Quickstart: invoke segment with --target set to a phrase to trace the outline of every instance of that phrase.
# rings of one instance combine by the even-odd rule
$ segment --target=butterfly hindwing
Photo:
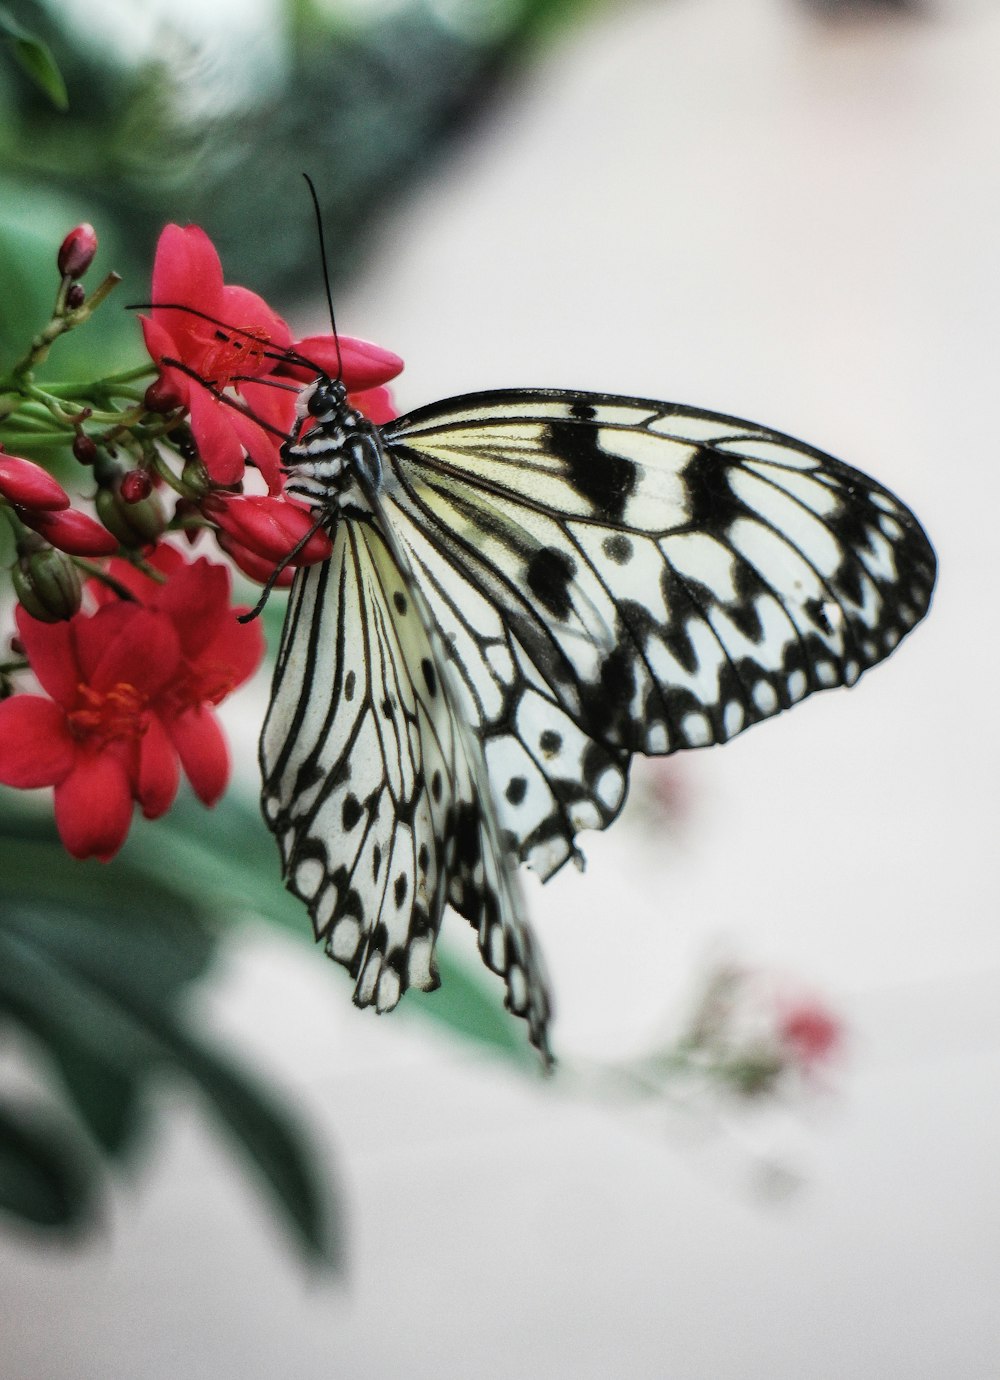
[[[459,709],[481,743],[488,781],[513,852],[545,879],[576,853],[575,837],[582,829],[606,827],[620,810],[626,793],[626,762],[621,751],[593,741],[568,714],[510,630],[503,614],[454,566],[428,533],[415,525],[405,510],[388,505],[396,532],[408,549],[415,574],[453,666]]]
[[[261,745],[265,816],[281,844],[287,886],[309,906],[317,936],[356,979],[355,1002],[390,1010],[408,986],[431,989],[438,981],[433,949],[446,901],[474,923],[485,962],[506,980],[510,1009],[527,1018],[533,1040],[547,1057],[548,992],[513,876],[491,818],[492,800],[484,794],[475,741],[455,709],[450,672],[442,669],[439,638],[427,620],[420,594],[372,520],[338,523],[331,560],[299,572],[294,584]],[[303,684],[326,686],[323,697],[303,694]]]

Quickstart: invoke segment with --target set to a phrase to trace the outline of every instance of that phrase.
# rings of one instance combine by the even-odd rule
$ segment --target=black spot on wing
[[[575,574],[575,564],[565,552],[553,547],[543,547],[534,553],[529,560],[526,574],[528,587],[541,605],[557,617],[563,619],[568,618],[573,608],[569,594],[569,585]]]
[[[630,560],[633,554],[633,544],[630,538],[621,533],[617,533],[604,539],[602,546],[605,555],[616,564],[624,565]]]
[[[351,832],[362,816],[363,810],[356,796],[350,793],[345,797],[342,809],[342,826],[345,832]]]
[[[612,521],[621,520],[625,505],[636,484],[635,466],[631,461],[606,451],[600,445],[598,428],[567,421],[551,421],[547,428],[547,449],[565,464],[568,478],[576,490],[591,502],[596,513]]]
[[[746,507],[731,489],[728,476],[729,464],[709,447],[700,447],[684,467],[682,474],[687,491],[690,510],[689,525],[696,530],[720,531],[746,514]]]
[[[555,756],[562,749],[562,736],[557,732],[546,728],[540,735],[539,744],[542,753],[547,757]]]

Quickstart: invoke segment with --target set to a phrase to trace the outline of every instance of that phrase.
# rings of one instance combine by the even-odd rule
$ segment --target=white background
[[[195,1111],[166,1097],[148,1168],[110,1202],[106,1234],[81,1250],[58,1252],[26,1236],[0,1239],[0,1371],[21,1380],[521,1377],[830,1380],[999,1376],[1000,916],[997,901],[997,561],[1000,527],[1000,435],[994,421],[1000,363],[1000,11],[990,4],[944,7],[935,18],[824,25],[788,0],[679,0],[607,11],[548,53],[415,201],[382,227],[368,274],[339,307],[341,327],[399,351],[408,361],[397,395],[403,408],[472,388],[508,385],[591,386],[733,411],[804,437],[877,476],[915,508],[938,547],[942,576],[930,622],[855,691],[819,697],[789,716],[678,767],[679,816],[656,829],[639,813],[587,844],[589,870],[528,891],[556,985],[566,1077],[549,1084],[484,1061],[401,1012],[379,1021],[350,1007],[347,984],[318,954],[257,931],[235,942],[206,1018],[293,1094],[334,1165],[350,1215],[347,1283],[310,1280]],[[762,1114],[725,1105],[643,1109],[581,1091],[580,1061],[625,1055],[680,1019],[702,973],[720,956],[788,974],[827,995],[852,1031],[831,1092]]]

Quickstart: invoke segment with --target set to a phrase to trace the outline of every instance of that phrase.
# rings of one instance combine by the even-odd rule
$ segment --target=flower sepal
[[[41,622],[52,623],[69,620],[80,610],[82,595],[82,582],[79,571],[73,561],[63,553],[39,541],[38,549],[22,556],[12,569],[12,582],[20,604],[35,618]]]

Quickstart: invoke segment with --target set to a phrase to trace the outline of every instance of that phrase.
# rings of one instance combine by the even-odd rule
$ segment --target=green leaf
[[[67,110],[69,103],[65,82],[50,49],[44,42],[21,26],[6,7],[0,6],[0,33],[4,34],[17,60],[25,72],[48,97],[54,106],[61,111]]]
[[[339,1265],[341,1256],[336,1213],[296,1126],[263,1089],[188,1027],[170,984],[156,983],[156,966],[143,957],[134,934],[129,945],[138,962],[121,962],[121,954],[104,942],[84,942],[98,934],[99,925],[84,920],[74,941],[67,938],[67,918],[13,907],[0,915],[0,1008],[16,1019],[47,1049],[67,1080],[67,1088],[99,1142],[110,1151],[126,1144],[132,1132],[141,1083],[157,1070],[183,1075],[203,1093],[210,1110],[232,1136],[282,1208],[286,1222],[309,1258]],[[155,947],[164,948],[161,934]]]
[[[61,1041],[50,1035],[45,1044],[71,1100],[95,1142],[110,1157],[120,1159],[132,1150],[145,1123],[142,1076],[128,1074],[82,1049]]]
[[[34,1225],[44,1227],[72,1228],[81,1226],[92,1216],[97,1181],[92,1160],[71,1130],[52,1115],[33,1108],[0,1104],[0,1207]]]
[[[300,1130],[267,1093],[218,1054],[174,1031],[171,1042],[181,1064],[203,1091],[212,1114],[219,1119],[257,1170],[284,1211],[286,1220],[311,1259],[337,1269],[343,1265],[342,1221],[334,1195],[324,1189],[305,1150]]]

